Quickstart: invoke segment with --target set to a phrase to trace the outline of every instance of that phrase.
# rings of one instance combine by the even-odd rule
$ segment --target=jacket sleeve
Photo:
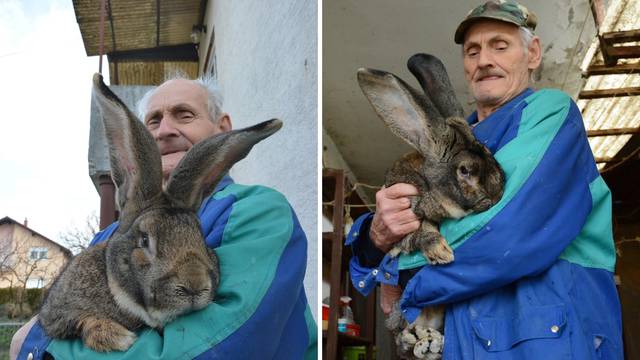
[[[354,288],[364,295],[368,295],[375,287],[377,283],[381,283],[393,285],[397,285],[399,281],[398,262],[398,258],[391,258],[374,246],[369,236],[369,230],[374,213],[366,213],[357,218],[350,230],[345,241],[345,245],[351,246],[353,254],[349,264],[349,271]]]
[[[455,249],[453,262],[446,265],[424,266],[408,284],[403,295],[402,306],[408,319],[414,318],[421,307],[459,301],[494,290],[524,277],[538,274],[551,266],[582,229],[592,209],[592,200],[589,184],[598,174],[587,140],[579,110],[569,98],[559,108],[552,105],[542,108],[541,120],[533,129],[547,121],[559,121],[556,134],[551,136],[547,147],[538,149],[544,154],[521,187],[499,212]],[[535,143],[519,144],[525,146],[539,146]],[[558,112],[566,115],[557,116]],[[512,162],[519,162],[516,157]]]
[[[146,328],[137,333],[138,339],[127,352],[116,354],[119,359],[141,359],[145,358],[168,359],[184,358],[213,359],[246,359],[250,358],[279,359],[299,359],[316,352],[315,323],[311,315],[303,287],[307,250],[306,237],[290,205],[280,193],[267,188],[255,186],[250,187],[233,184],[207,201],[199,212],[206,244],[215,246],[220,265],[221,280],[214,302],[204,309],[178,318],[165,326],[161,335],[158,331]],[[54,340],[47,349],[57,358],[92,359],[114,358],[114,354],[98,354],[83,347],[80,339],[70,340]]]

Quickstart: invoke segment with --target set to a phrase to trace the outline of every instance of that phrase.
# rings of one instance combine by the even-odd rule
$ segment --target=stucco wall
[[[261,184],[275,188],[285,195],[295,210],[308,238],[308,263],[305,281],[305,289],[315,317],[317,293],[317,72],[317,2],[309,0],[284,0],[274,1],[252,0],[243,1],[209,0],[206,14],[207,34],[202,39],[200,48],[201,68],[204,65],[211,34],[215,32],[215,54],[210,55],[209,63],[215,60],[216,73],[224,98],[223,110],[230,114],[235,129],[276,117],[284,122],[283,129],[270,138],[257,145],[249,156],[232,169],[231,174],[237,182],[247,184]]]
[[[43,278],[45,288],[49,285],[66,263],[67,259],[64,254],[59,248],[36,233],[14,224],[12,225],[6,224],[1,226],[3,234],[10,234],[10,236],[1,238],[3,250],[8,251],[12,253],[11,259],[5,264],[11,267],[16,271],[17,275],[7,272],[0,279],[0,288],[12,286],[17,287],[21,287],[23,282],[27,280],[27,275],[30,278]],[[36,268],[32,271],[32,265],[36,262],[29,259],[29,252],[31,248],[48,248],[47,259],[37,260]]]

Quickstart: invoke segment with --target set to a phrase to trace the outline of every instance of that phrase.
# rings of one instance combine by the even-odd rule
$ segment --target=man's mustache
[[[489,69],[485,70],[481,69],[475,74],[474,81],[479,81],[486,77],[488,77],[493,76],[504,77],[504,75],[501,71],[494,69]]]

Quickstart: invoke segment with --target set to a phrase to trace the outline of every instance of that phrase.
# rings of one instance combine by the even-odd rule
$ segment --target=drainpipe
[[[109,175],[101,175],[98,180],[98,183],[100,191],[100,230],[102,230],[111,224],[116,220],[115,195],[115,187]]]

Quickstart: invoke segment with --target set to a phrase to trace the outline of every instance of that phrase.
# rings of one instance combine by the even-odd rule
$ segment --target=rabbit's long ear
[[[394,134],[404,140],[417,150],[424,154],[432,153],[435,148],[436,139],[443,130],[444,125],[442,117],[428,99],[393,74],[378,70],[361,68],[357,73],[358,82],[363,92],[379,116]]]
[[[247,128],[217,134],[194,145],[181,161],[171,175],[166,186],[166,193],[182,207],[195,210],[199,208],[204,195],[213,190],[215,186],[235,163],[244,158],[255,144],[279,130],[282,126],[282,122],[277,119],[272,119]]]
[[[145,202],[158,194],[162,191],[162,174],[160,153],[151,135],[145,127],[117,96],[105,85],[100,74],[95,74],[93,78],[93,94],[101,111],[105,133],[109,148],[112,178],[117,188],[117,200],[123,215],[130,214],[135,217],[136,210],[143,206]],[[127,219],[121,219],[121,225],[127,226]]]
[[[442,62],[435,56],[428,54],[415,54],[407,61],[407,67],[418,80],[426,95],[434,104],[438,110],[445,118],[454,117],[464,117],[463,109],[456,96],[445,68]]]

